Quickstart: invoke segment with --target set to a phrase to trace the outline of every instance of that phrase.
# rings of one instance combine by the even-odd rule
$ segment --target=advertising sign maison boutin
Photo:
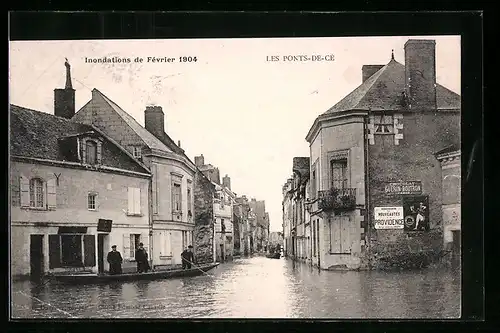
[[[385,193],[393,195],[418,195],[422,194],[422,186],[421,181],[408,181],[404,182],[392,182],[386,183],[385,188]]]

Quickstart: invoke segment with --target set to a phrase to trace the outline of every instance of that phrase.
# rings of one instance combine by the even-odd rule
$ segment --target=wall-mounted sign
[[[103,219],[99,219],[98,222],[97,231],[100,232],[105,232],[110,233],[112,228],[112,220]]]
[[[405,231],[429,231],[429,213],[428,196],[413,196],[409,197],[403,197],[404,217],[404,227]]]
[[[375,229],[404,229],[404,212],[403,207],[374,207],[374,215]]]
[[[386,184],[385,187],[385,193],[387,194],[402,195],[418,195],[422,193],[422,185],[420,181],[408,181],[406,182],[391,182]]]

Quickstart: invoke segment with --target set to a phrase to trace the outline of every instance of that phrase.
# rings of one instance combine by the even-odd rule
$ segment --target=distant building
[[[250,206],[249,201],[246,196],[235,197],[235,203],[233,207],[234,214],[238,222],[239,244],[239,253],[247,256],[252,254],[255,252],[254,245],[254,231],[256,227],[256,218],[255,214]],[[234,227],[236,228],[236,224]]]
[[[281,232],[270,232],[269,241],[270,244],[273,245],[279,244],[282,248],[283,246],[283,233]]]
[[[293,221],[292,198],[292,191],[293,179],[289,178],[285,183],[282,188],[283,199],[282,204],[283,229],[284,245],[284,255],[288,257],[289,256],[293,258],[295,255],[295,250],[293,244],[293,235],[292,231],[293,227]]]
[[[443,233],[444,249],[452,253],[445,257],[449,263],[456,265],[460,264],[461,244],[461,154],[459,145],[452,145],[436,153],[436,157],[440,163],[441,167],[442,185],[442,205]]]
[[[255,215],[255,228],[253,229],[253,233],[254,247],[255,251],[265,251],[267,247],[268,238],[269,234],[269,216],[266,211],[265,204],[265,200],[257,200],[253,197],[249,202],[250,207]]]
[[[309,190],[308,192],[310,162],[309,157],[294,157],[292,169],[293,173],[293,177],[288,180],[284,190],[283,206],[286,207],[286,222],[287,226],[284,236],[287,240],[287,245],[285,250],[289,256],[296,260],[307,262],[311,262],[312,258],[312,246],[310,217],[307,204],[309,197]]]
[[[442,248],[443,215],[442,210],[441,169],[433,153],[460,141],[460,96],[436,82],[435,53],[435,42],[431,40],[408,40],[405,45],[405,65],[400,64],[392,57],[386,65],[367,65],[362,68],[362,84],[334,106],[316,118],[306,138],[310,145],[311,170],[310,175],[311,198],[309,205],[313,235],[313,263],[323,269],[377,267],[384,264],[378,258],[384,258],[389,262],[399,256],[417,254],[421,252],[439,254]]]
[[[75,90],[71,88],[70,66],[67,62],[66,89],[55,89],[55,113],[51,114],[33,110],[10,104],[10,172],[11,270],[13,277],[29,275],[40,276],[49,272],[80,271],[104,272],[109,269],[106,257],[112,245],[117,245],[125,260],[123,270],[136,269],[133,259],[139,240],[148,247],[151,229],[148,199],[151,176],[149,168],[118,143],[96,127],[76,122],[71,119],[75,112]]]

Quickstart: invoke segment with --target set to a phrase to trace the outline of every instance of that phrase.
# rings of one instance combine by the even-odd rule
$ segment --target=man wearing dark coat
[[[138,248],[136,250],[135,254],[135,258],[137,265],[137,270],[139,273],[146,272],[148,271],[150,267],[148,261],[148,255],[146,251],[143,246],[143,243],[140,243]]]
[[[190,245],[189,244],[188,248],[181,253],[182,267],[182,269],[189,269],[191,268],[191,264],[194,263],[195,259],[192,250],[193,247]]]
[[[112,251],[108,253],[107,258],[107,260],[110,266],[109,269],[109,274],[112,275],[121,274],[122,272],[122,264],[123,260],[121,254],[116,249],[116,245],[112,245]]]

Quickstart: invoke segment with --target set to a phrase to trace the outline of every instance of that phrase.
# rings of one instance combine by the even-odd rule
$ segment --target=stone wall
[[[194,249],[196,260],[200,263],[215,262],[214,243],[214,232],[213,209],[213,201],[215,190],[214,186],[198,169],[195,175],[194,196],[194,219],[195,223],[194,234]]]

